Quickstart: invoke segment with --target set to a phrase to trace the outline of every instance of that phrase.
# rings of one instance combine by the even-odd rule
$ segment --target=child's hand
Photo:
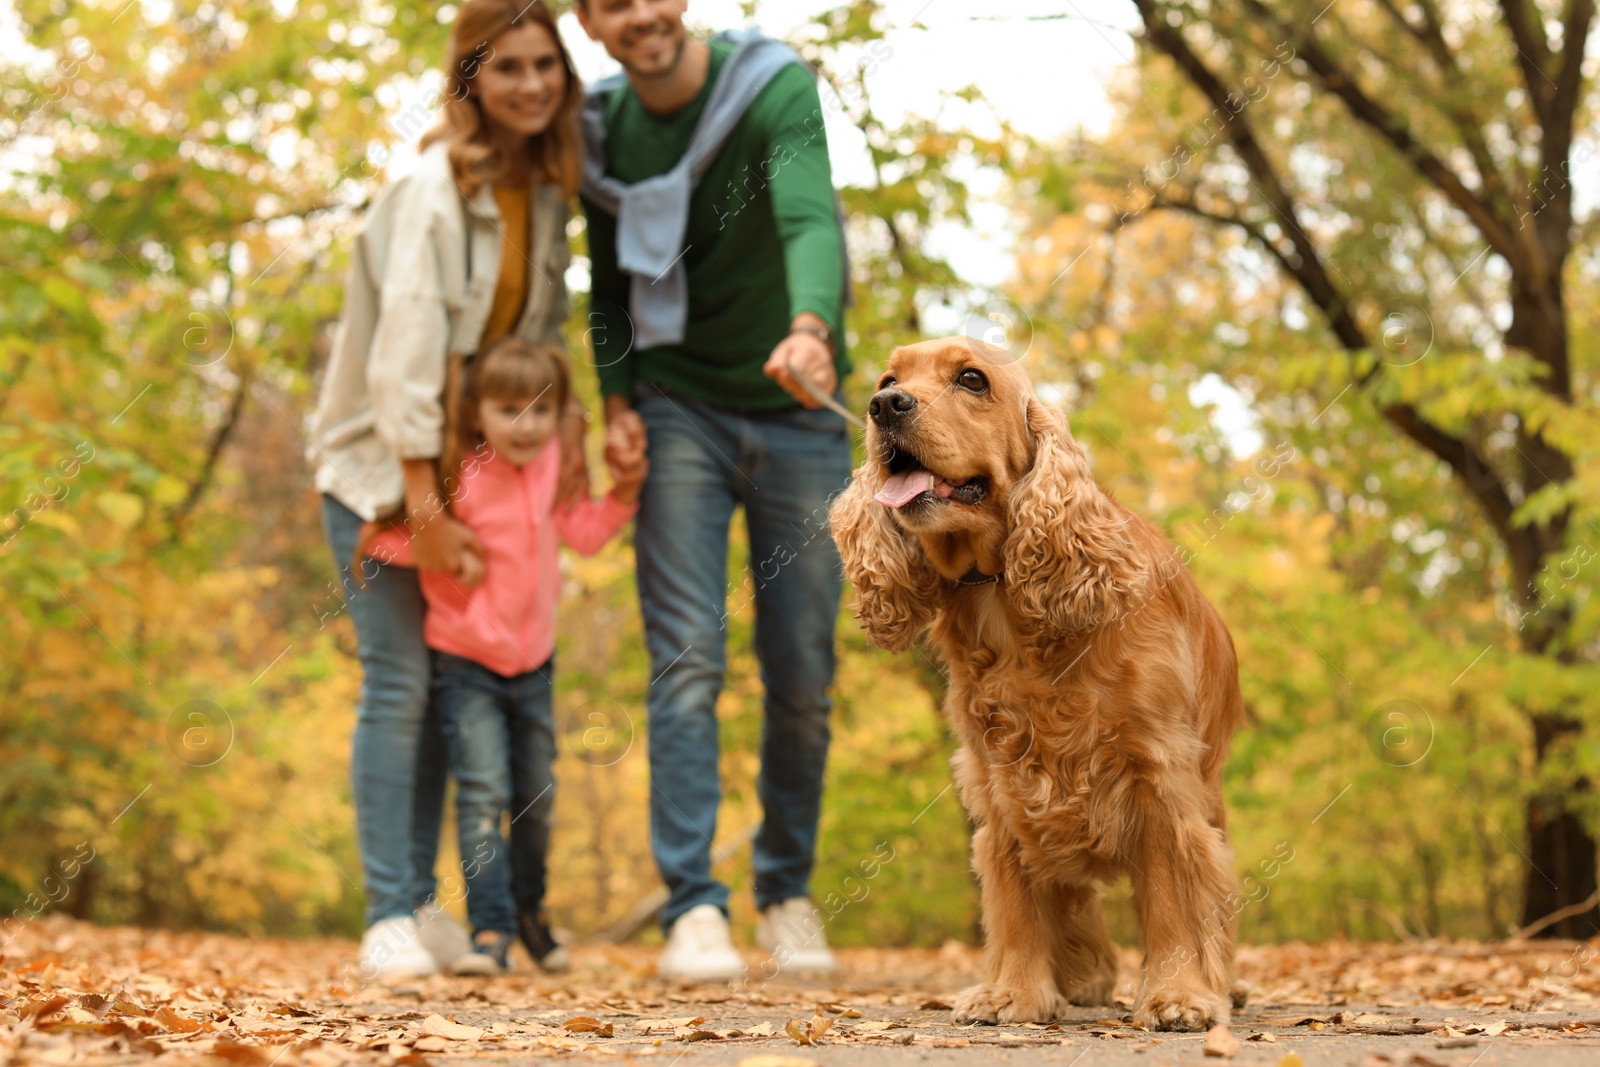
[[[456,577],[458,583],[469,588],[480,584],[484,578],[485,570],[482,558],[479,553],[470,549],[466,549],[461,552]]]

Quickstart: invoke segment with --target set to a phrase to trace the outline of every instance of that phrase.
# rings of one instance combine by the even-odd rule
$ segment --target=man
[[[787,971],[831,972],[837,968],[808,896],[826,755],[840,577],[836,552],[825,528],[827,499],[849,480],[850,454],[847,425],[818,401],[834,394],[849,365],[842,341],[843,241],[814,76],[789,48],[752,32],[720,34],[706,42],[684,33],[682,0],[578,0],[579,22],[624,67],[624,76],[594,85],[584,116],[588,155],[583,189],[592,261],[591,335],[605,403],[608,451],[647,433],[651,472],[641,499],[636,538],[637,580],[652,672],[648,701],[652,849],[671,896],[661,918],[669,939],[659,964],[663,976],[705,981],[736,977],[744,967],[728,936],[727,888],[710,875],[719,790],[716,703],[724,679],[725,619],[740,603],[755,602],[755,650],[766,695],[759,790],[765,816],[754,846],[754,893],[762,915],[757,939]],[[729,594],[726,567],[729,525],[739,505],[746,511],[752,574]]]

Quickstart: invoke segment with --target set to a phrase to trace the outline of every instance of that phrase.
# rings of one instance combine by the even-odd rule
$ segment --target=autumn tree
[[[1595,502],[1591,470],[1582,465],[1593,443],[1593,352],[1576,348],[1570,287],[1577,259],[1594,251],[1597,218],[1574,216],[1574,176],[1594,159],[1592,147],[1574,140],[1594,116],[1584,61],[1596,10],[1592,0],[1505,0],[1494,8],[1426,0],[1340,0],[1328,5],[1245,0],[1134,1],[1140,21],[1137,62],[1144,113],[1162,118],[1171,151],[1157,161],[1101,153],[1123,166],[1106,180],[1121,188],[1124,205],[1113,225],[1128,225],[1152,211],[1178,211],[1245,235],[1257,256],[1294,282],[1337,356],[1267,370],[1309,398],[1304,421],[1339,403],[1368,405],[1394,433],[1449,470],[1455,491],[1471,502],[1499,542],[1493,579],[1506,607],[1500,633],[1557,666],[1594,658],[1589,592]],[[1524,923],[1564,911],[1543,933],[1583,937],[1595,930],[1596,843],[1584,814],[1590,785],[1577,754],[1587,712],[1581,695],[1569,693],[1553,704],[1531,693],[1526,704],[1536,776],[1527,799]]]

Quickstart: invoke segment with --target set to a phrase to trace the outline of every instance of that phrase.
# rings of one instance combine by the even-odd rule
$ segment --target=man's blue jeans
[[[364,561],[365,588],[357,584],[350,567],[362,519],[333,497],[324,495],[324,521],[346,605],[354,624],[363,678],[352,750],[352,791],[367,900],[366,923],[409,914],[434,894],[434,872],[447,774],[445,746],[437,715],[429,711],[429,652],[423,641],[424,604],[415,569]]]
[[[840,563],[826,524],[827,504],[849,479],[850,445],[845,422],[831,411],[798,409],[744,413],[718,409],[651,384],[640,386],[634,404],[647,427],[650,473],[642,493],[635,537],[638,585],[652,677],[648,695],[651,837],[655,860],[671,895],[661,917],[664,929],[692,907],[711,902],[725,911],[729,889],[711,876],[712,846],[720,797],[718,726],[714,710],[724,681],[727,617],[751,601],[756,615],[754,642],[766,698],[758,790],[765,816],[754,846],[754,891],[758,908],[808,894],[827,751],[835,653],[834,634],[841,584]],[[727,573],[728,533],[737,505],[745,509],[750,548],[750,572],[730,585]]]
[[[469,659],[433,651],[433,702],[445,731],[452,772],[457,782],[456,802],[458,835],[467,888],[467,911],[473,930],[517,931],[517,912],[537,917],[543,905],[554,782],[552,767],[556,754],[552,706],[552,662],[508,679]],[[507,811],[511,817],[509,847],[500,825]]]

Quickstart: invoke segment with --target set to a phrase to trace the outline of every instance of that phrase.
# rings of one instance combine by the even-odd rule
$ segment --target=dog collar
[[[974,564],[963,576],[957,579],[957,584],[965,586],[975,586],[996,583],[1002,575],[1001,573],[991,574],[984,574]]]

